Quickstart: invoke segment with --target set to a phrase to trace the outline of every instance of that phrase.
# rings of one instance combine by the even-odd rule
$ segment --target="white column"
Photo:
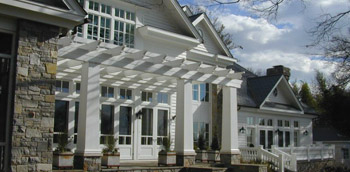
[[[179,155],[195,155],[195,152],[193,148],[193,124],[192,101],[192,85],[191,81],[187,80],[179,80],[181,79],[177,80],[177,86],[176,109],[176,123],[175,146],[175,150],[178,156]]]
[[[82,66],[81,86],[80,97],[79,111],[78,132],[77,148],[76,153],[84,154],[101,154],[101,149],[99,148],[100,144],[100,86],[99,82],[100,78],[100,66],[97,64],[85,62]]]
[[[224,86],[223,89],[223,94],[222,125],[222,139],[221,154],[240,154],[240,152],[238,148],[238,124],[237,103],[237,92],[236,88],[228,87]]]

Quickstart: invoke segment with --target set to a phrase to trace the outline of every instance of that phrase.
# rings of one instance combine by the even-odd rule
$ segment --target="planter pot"
[[[160,151],[158,155],[158,163],[159,167],[161,165],[169,166],[176,165],[176,152],[172,152]]]
[[[74,154],[71,152],[66,152],[58,153],[54,152],[53,157],[53,166],[60,168],[73,168],[73,166]]]
[[[196,153],[196,158],[195,156],[196,161],[207,162],[208,162],[208,151],[204,150],[197,150]]]
[[[120,163],[120,153],[118,152],[116,153],[104,153],[102,157],[101,163],[103,163],[100,165],[105,166],[107,166],[107,168],[116,167],[118,167],[119,169]]]
[[[208,151],[208,161],[210,162],[214,162],[215,163],[220,162],[220,152],[218,151]]]

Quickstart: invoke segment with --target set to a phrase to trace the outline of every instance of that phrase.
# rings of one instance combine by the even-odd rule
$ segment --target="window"
[[[142,91],[141,100],[145,102],[152,102],[152,92],[148,92]]]
[[[247,146],[250,147],[254,147],[253,138],[253,129],[251,128],[247,128],[247,133],[246,131],[247,139]]]
[[[266,147],[265,143],[266,145],[266,131],[264,130],[260,130],[260,145],[263,145],[264,150]]]
[[[343,159],[349,159],[349,149],[347,148],[342,148],[343,155]]]
[[[80,83],[76,83],[76,94],[80,94]]]
[[[158,145],[162,145],[164,138],[166,138],[168,135],[168,111],[166,110],[158,110],[157,127],[157,143]]]
[[[247,125],[254,125],[254,118],[252,117],[247,117]]]
[[[107,14],[111,14],[111,7],[107,5],[101,4],[101,12]]]
[[[209,100],[209,84],[205,83],[201,83],[200,86],[200,101],[204,102],[208,102]]]
[[[205,83],[200,83],[202,84],[193,84],[192,88],[193,90],[192,89],[193,95],[193,100],[205,102],[209,102],[209,84]]]
[[[278,145],[279,147],[283,147],[283,139],[284,141],[283,136],[283,131],[278,131]]]
[[[101,89],[101,96],[104,97],[113,98],[114,96],[114,89],[115,88],[111,87],[102,86]]]
[[[132,90],[126,89],[120,89],[120,99],[124,99],[131,100],[132,98]]]
[[[198,145],[198,141],[199,135],[203,135],[203,137],[205,141],[205,146],[209,146],[209,125],[208,123],[200,122],[194,122],[193,125],[193,130],[194,136],[193,134],[194,140],[194,144]]]
[[[193,84],[192,88],[193,86],[193,91],[192,89],[193,93],[193,100],[196,100],[197,102],[198,98],[198,84]]]
[[[290,122],[287,120],[285,120],[285,125],[283,126],[287,127],[290,127]]]
[[[131,145],[131,128],[132,122],[131,124],[132,118],[132,108],[130,107],[121,106],[120,108],[119,123],[119,145]]]
[[[91,21],[88,25],[87,38],[90,39],[97,40],[98,38],[98,21],[99,17],[97,15],[89,14],[88,17]]]
[[[12,53],[13,48],[12,50],[13,43],[12,45],[13,38],[12,34],[11,34],[0,32],[0,55],[2,54],[7,56],[12,54]]]
[[[273,126],[273,120],[272,119],[268,119],[267,124],[267,126]]]
[[[285,145],[283,146],[287,147],[290,146],[290,132],[289,131],[285,131]]]
[[[92,10],[97,11],[98,13],[99,9],[99,3],[91,1],[89,1],[89,9]]]
[[[158,103],[163,103],[168,104],[168,94],[166,93],[159,92],[157,98]]]
[[[299,122],[298,121],[294,121],[294,128],[298,128],[299,126]]]
[[[69,83],[68,81],[64,81],[56,80],[56,91],[65,93],[69,93]]]
[[[294,131],[294,146],[297,147],[299,146],[298,141],[298,137],[299,133],[298,135],[299,132],[298,131]]]
[[[54,126],[54,143],[58,143],[58,139],[63,139],[59,137],[68,132],[68,122],[69,106],[69,102],[67,101],[56,100],[55,103],[55,107]]]
[[[259,125],[260,125],[264,126],[265,124],[265,119],[261,118],[259,118]]]
[[[142,124],[141,131],[141,144],[144,145],[152,145],[153,141],[153,109],[143,108],[142,111],[142,117],[141,126]]]
[[[107,136],[113,135],[114,131],[114,106],[112,105],[102,105],[101,110],[101,117],[100,115],[101,121],[100,126],[101,136],[100,143],[102,144],[106,144],[107,139],[106,135]]]
[[[100,40],[104,42],[110,42],[110,32],[111,34],[110,29],[111,31],[110,25],[111,19],[103,17],[100,17]]]
[[[283,121],[281,120],[276,121],[279,123],[277,125],[280,127],[284,126],[283,125]]]

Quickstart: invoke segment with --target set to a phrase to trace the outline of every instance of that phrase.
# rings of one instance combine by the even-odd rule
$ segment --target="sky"
[[[302,81],[310,83],[314,83],[316,70],[323,72],[327,77],[336,69],[335,65],[331,63],[321,55],[324,51],[320,48],[316,47],[312,48],[305,46],[312,43],[313,38],[308,32],[315,27],[317,21],[319,21],[321,15],[326,13],[333,14],[350,8],[350,0],[304,0],[304,4],[297,0],[287,1],[280,6],[277,18],[275,19],[261,17],[254,12],[246,8],[246,4],[242,3],[231,5],[226,5],[208,6],[207,0],[179,0],[180,5],[196,5],[211,11],[225,27],[227,32],[231,33],[233,37],[233,41],[238,45],[242,46],[244,49],[235,49],[231,51],[234,57],[238,59],[239,64],[247,68],[251,68],[256,71],[261,71],[265,72],[267,68],[277,65],[283,65],[291,69],[291,77],[290,81]],[[344,22],[343,26],[347,27]]]

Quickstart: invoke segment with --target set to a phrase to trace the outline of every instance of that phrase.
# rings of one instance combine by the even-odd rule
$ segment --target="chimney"
[[[280,75],[284,75],[288,82],[290,75],[290,68],[285,67],[282,65],[276,65],[278,66],[273,66],[273,68],[271,68],[267,69],[267,76]]]

